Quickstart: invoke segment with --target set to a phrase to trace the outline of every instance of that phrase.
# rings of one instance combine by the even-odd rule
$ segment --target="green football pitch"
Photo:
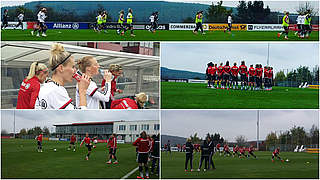
[[[92,30],[58,30],[47,30],[47,37],[41,37],[31,36],[30,30],[5,30],[1,31],[1,35],[2,41],[12,40],[15,41],[83,41],[281,41],[286,42],[283,37],[278,39],[277,32],[266,32],[262,31],[258,32],[235,31],[231,34],[225,33],[222,31],[210,31],[203,35],[199,33],[198,35],[194,35],[191,31],[178,31],[160,30],[155,33],[154,34],[148,31],[144,30],[138,30],[134,31],[136,36],[131,38],[129,30],[124,36],[117,35],[116,30],[110,30],[106,33],[102,32],[101,33],[97,33]],[[309,39],[300,39],[294,35],[294,32],[289,32],[289,41],[319,41],[319,32],[313,32]]]
[[[215,89],[207,88],[207,84],[186,83],[178,82],[161,82],[161,108],[164,109],[317,109],[319,106],[319,90],[315,89],[304,89],[284,87],[273,87],[273,91],[252,91],[230,90]]]
[[[87,152],[87,148],[85,146],[79,147],[79,142],[76,147],[76,152],[68,151],[68,142],[56,141],[43,141],[43,153],[36,152],[37,144],[35,140],[9,139],[2,139],[1,146],[1,178],[79,178],[91,178],[89,179],[102,178],[104,179],[109,178],[118,179],[125,176],[138,167],[136,160],[136,152],[135,147],[130,144],[118,144],[117,154],[116,154],[120,164],[106,164],[108,153],[106,150],[106,143],[98,143],[96,148],[92,150],[89,160],[85,160],[85,156]],[[137,170],[127,178],[136,178],[138,174]],[[158,178],[155,176],[151,175],[151,178]],[[57,149],[56,153],[53,149]]]
[[[281,152],[280,156],[284,159],[288,159],[288,162],[284,161],[275,160],[275,162],[271,162],[271,152],[255,152],[257,159],[251,158],[225,157],[215,154],[212,161],[215,163],[216,169],[203,172],[204,164],[203,164],[200,172],[197,171],[199,165],[200,153],[194,153],[193,164],[193,172],[184,172],[185,153],[179,152],[172,152],[172,155],[162,152],[161,157],[161,178],[198,178],[196,179],[204,178],[257,178],[255,179],[264,178],[309,178],[318,179],[319,175],[318,171],[319,165],[319,154],[298,153],[290,152]],[[190,171],[190,166],[188,166],[188,167]]]

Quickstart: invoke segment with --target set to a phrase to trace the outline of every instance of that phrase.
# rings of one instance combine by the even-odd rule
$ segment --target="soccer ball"
[[[99,142],[96,140],[93,141],[95,145],[96,144]]]
[[[53,148],[54,152],[58,151],[55,149],[54,149]]]

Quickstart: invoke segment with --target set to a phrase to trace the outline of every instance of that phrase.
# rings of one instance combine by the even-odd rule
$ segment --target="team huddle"
[[[237,66],[236,61],[231,68],[227,60],[224,66],[223,63],[220,63],[220,66],[211,62],[207,64],[206,74],[208,82],[208,88],[219,89],[227,89],[227,90],[231,89],[252,90],[264,90],[268,91],[272,90],[273,78],[273,68],[269,66],[265,66],[264,69],[261,64],[256,64],[254,68],[251,64],[249,68],[245,65],[245,61],[242,61],[240,66]],[[240,80],[239,78],[240,75]],[[240,82],[240,87],[239,85]]]
[[[136,178],[140,179],[144,178],[149,179],[149,170],[148,161],[152,161],[151,169],[151,173],[158,175],[159,173],[159,162],[160,157],[159,152],[159,135],[153,135],[151,138],[144,130],[132,145],[136,147],[137,156],[137,160],[139,167],[139,174]],[[106,148],[108,155],[106,159],[106,164],[119,164],[116,154],[117,150],[117,139],[116,134],[112,134],[106,142]],[[85,160],[89,160],[89,158],[93,150],[97,148],[98,141],[97,136],[91,138],[87,132],[86,135],[81,142],[79,147],[85,146],[88,151],[85,156]],[[69,152],[72,148],[74,153],[76,151],[76,147],[77,137],[73,134],[71,135],[69,145],[67,149]],[[38,146],[37,149],[38,152],[43,152],[42,147],[43,134],[41,132],[36,138]],[[143,166],[145,169],[145,177],[143,171]],[[56,151],[56,149],[53,150]]]

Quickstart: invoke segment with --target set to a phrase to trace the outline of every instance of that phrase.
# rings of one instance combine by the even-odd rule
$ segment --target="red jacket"
[[[76,142],[76,137],[75,136],[71,136],[70,141],[71,142]]]
[[[231,69],[230,66],[225,65],[223,68],[224,70],[224,74],[230,74]]]
[[[133,145],[138,147],[138,152],[141,153],[147,153],[149,152],[151,148],[151,144],[149,139],[145,138],[147,139],[144,139],[140,137],[133,143]]]
[[[231,68],[231,72],[233,76],[237,76],[239,71],[239,68],[236,66],[234,66]]]
[[[114,77],[111,82],[111,93],[112,97],[113,97],[117,89],[116,88],[116,80],[117,76],[114,76]],[[103,79],[101,85],[101,87],[104,87],[106,82],[105,79]]]
[[[263,68],[257,68],[256,71],[256,76],[258,77],[262,77],[263,73]]]
[[[108,146],[110,146],[110,148],[117,148],[117,140],[114,136],[113,138],[109,138],[107,145]]]
[[[251,67],[249,69],[249,74],[251,77],[256,75],[256,71],[255,68]]]
[[[138,109],[138,106],[135,100],[128,98],[125,98],[121,99],[115,100],[111,102],[111,109]]]
[[[43,142],[42,141],[42,139],[43,135],[41,134],[37,137],[37,141]]]
[[[224,67],[223,66],[219,66],[218,69],[218,75],[221,76],[224,72]]]
[[[80,145],[84,144],[82,143],[89,144],[91,143],[91,141],[90,137],[85,137],[82,141]]]
[[[240,65],[239,68],[239,73],[242,74],[246,74],[247,75],[248,71],[247,73],[248,69],[247,71],[247,66],[243,65]]]
[[[17,106],[16,108],[19,109],[34,109],[35,104],[40,88],[40,83],[39,79],[35,76],[32,78],[28,80],[26,79],[25,78],[21,84],[18,95]]]

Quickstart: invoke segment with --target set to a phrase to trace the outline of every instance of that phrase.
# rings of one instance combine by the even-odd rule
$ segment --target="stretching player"
[[[239,151],[240,153],[239,158],[243,157],[241,156],[247,157],[247,155],[245,153],[246,150],[245,147],[241,147],[240,149],[239,147]]]
[[[251,145],[248,150],[248,157],[249,159],[250,155],[254,157],[255,158],[257,158],[256,155],[253,154],[254,150],[254,149],[253,145]]]
[[[284,13],[285,15],[282,20],[282,25],[284,29],[284,31],[280,33],[278,33],[278,37],[279,39],[282,34],[285,34],[285,37],[286,41],[288,39],[289,27],[289,12],[286,12]]]
[[[235,62],[231,69],[232,79],[231,84],[233,89],[238,89],[238,76],[239,68],[237,67],[237,63]]]
[[[199,29],[200,29],[202,34],[204,35],[205,34],[203,30],[202,24],[203,20],[203,11],[199,11],[198,13],[197,11],[196,17],[196,21],[195,19],[196,27],[194,31],[193,29],[193,33],[196,34],[197,34]]]
[[[246,90],[248,87],[248,72],[246,64],[245,66],[245,61],[242,61],[240,66],[239,67],[239,72],[241,80],[241,90],[244,90],[242,89]]]
[[[145,171],[145,178],[147,179],[149,178],[148,161],[148,155],[150,151],[150,143],[147,137],[147,135],[145,131],[143,131],[140,135],[140,136],[133,144],[133,145],[138,147],[138,161],[140,176],[137,176],[137,179],[142,179],[144,178],[143,167],[144,165]]]
[[[240,157],[240,154],[237,152],[239,152],[239,148],[237,144],[236,147],[233,148],[233,156],[234,158],[236,154],[238,157]]]
[[[229,147],[226,143],[224,146],[224,156],[227,156],[225,155],[230,156],[232,155],[232,153],[231,155]]]
[[[190,169],[191,167],[190,171],[193,171],[193,152],[194,148],[190,138],[188,138],[186,144],[186,152],[185,150],[186,154],[185,167],[185,171],[188,171],[188,163],[190,160]]]
[[[112,163],[112,159],[116,160],[114,162],[114,164],[118,164],[117,158],[116,158],[117,142],[116,135],[114,132],[110,137],[107,144],[107,148],[109,148],[109,161],[107,161],[107,164],[111,164]]]
[[[276,157],[280,160],[282,161],[280,162],[284,162],[284,160],[279,156],[280,154],[280,147],[278,147],[273,151],[272,156],[272,162],[274,162],[274,158]]]
[[[88,151],[88,152],[85,158],[87,160],[89,160],[89,157],[91,153],[93,146],[92,141],[94,140],[90,138],[88,133],[86,133],[86,135],[84,139],[82,141],[80,145],[80,148],[84,142],[86,147],[87,147]]]
[[[42,149],[42,145],[43,133],[42,132],[35,138],[37,141],[38,148],[37,146],[38,152],[43,152]]]
[[[70,142],[68,150],[71,150],[72,146],[73,148],[74,153],[76,150],[75,144],[76,142],[76,137],[72,132],[72,136],[70,138]]]

